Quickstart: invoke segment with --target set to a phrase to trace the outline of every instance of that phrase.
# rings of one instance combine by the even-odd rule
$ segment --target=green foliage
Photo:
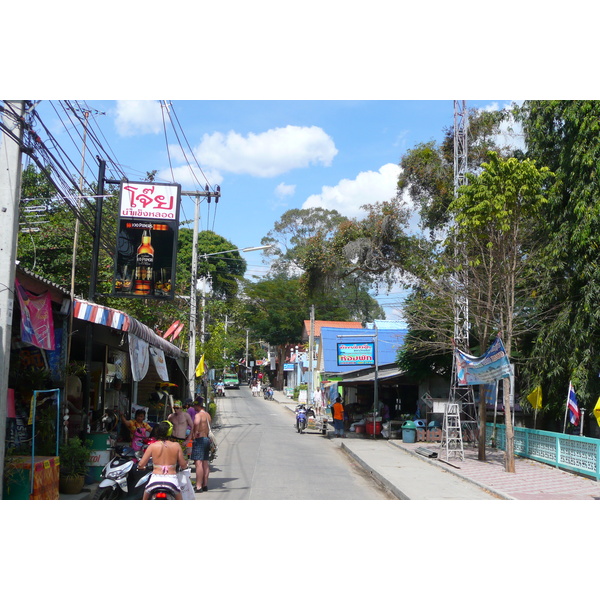
[[[84,442],[78,437],[69,438],[59,449],[60,465],[60,471],[62,475],[73,477],[78,476],[82,476],[86,474],[88,469],[87,463],[89,462],[92,452],[91,445],[92,443],[89,439]]]
[[[209,402],[208,407],[207,405],[207,410],[212,420],[215,418],[217,409],[217,405],[213,402]]]
[[[570,101],[556,100],[552,101],[527,101],[517,112],[524,129],[529,156],[547,167],[557,175],[537,225],[537,234],[545,243],[537,262],[538,284],[535,296],[535,308],[539,324],[527,350],[528,360],[525,373],[529,381],[542,382],[549,412],[560,420],[569,379],[573,381],[581,407],[592,410],[600,391],[600,381],[597,376],[600,369],[600,284],[600,143],[600,102],[584,100]]]

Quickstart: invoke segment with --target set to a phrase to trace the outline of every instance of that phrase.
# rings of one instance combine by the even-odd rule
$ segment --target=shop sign
[[[337,344],[337,362],[338,366],[362,366],[375,364],[375,346],[374,342],[362,342],[358,343],[346,342]]]
[[[119,216],[117,227],[117,244],[113,280],[113,296],[173,300],[176,275],[176,258],[181,188],[180,184],[157,184],[150,182],[122,182],[120,189]]]

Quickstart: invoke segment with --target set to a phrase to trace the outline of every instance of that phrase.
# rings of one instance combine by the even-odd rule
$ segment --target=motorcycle
[[[271,387],[267,386],[266,386],[264,387],[263,388],[263,395],[265,400],[271,400],[273,397],[273,390]]]
[[[296,407],[296,426],[298,433],[302,434],[307,426],[307,411],[305,405],[301,404]]]
[[[103,478],[98,487],[93,499],[98,500],[142,499],[143,493],[152,473],[151,462],[149,464],[150,468],[143,470],[137,470],[137,464],[143,455],[146,445],[143,449],[136,451],[129,446],[115,447],[116,456],[105,465],[102,471]]]

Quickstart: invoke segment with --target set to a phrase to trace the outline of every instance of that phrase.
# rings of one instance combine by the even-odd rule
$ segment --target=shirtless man
[[[209,436],[209,426],[211,422],[211,417],[205,410],[203,404],[200,404],[200,409],[197,413],[194,419],[193,432],[192,434],[193,440],[191,459],[195,461],[196,471],[196,493],[201,493],[208,490],[209,464],[210,441]]]

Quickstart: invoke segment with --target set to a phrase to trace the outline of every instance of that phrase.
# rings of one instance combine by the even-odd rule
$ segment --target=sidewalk
[[[600,482],[558,469],[533,460],[515,457],[515,473],[506,473],[504,467],[504,454],[501,450],[486,448],[486,462],[477,460],[477,448],[464,445],[464,461],[453,459],[446,463],[444,453],[439,443],[405,443],[400,440],[373,439],[363,435],[348,433],[348,437],[340,439],[330,438],[337,444],[387,489],[399,498],[416,500],[473,499],[542,500],[600,500]],[[297,403],[285,397],[282,392],[275,392],[274,399],[293,411]],[[439,458],[428,458],[417,453],[418,448],[427,448],[437,452]]]

